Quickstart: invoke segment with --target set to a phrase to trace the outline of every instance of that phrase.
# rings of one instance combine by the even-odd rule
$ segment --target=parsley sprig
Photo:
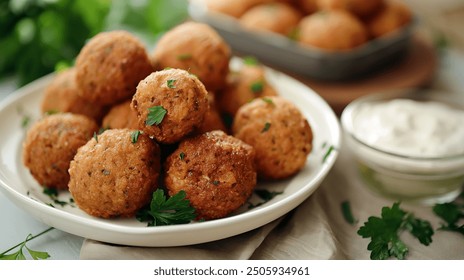
[[[55,228],[51,227],[36,235],[29,234],[24,241],[20,243],[1,253],[0,254],[0,260],[26,260],[26,256],[24,255],[23,250],[25,247],[29,254],[34,260],[43,259],[47,259],[51,256],[46,252],[36,251],[31,249],[26,245],[28,241],[30,241],[54,229]],[[19,249],[15,252],[11,254],[6,254],[9,252],[17,248],[19,247]]]
[[[443,220],[446,224],[441,224],[440,230],[444,230],[457,232],[464,235],[464,224],[458,225],[459,220],[464,218],[464,203],[460,203],[457,201],[453,202],[438,204],[434,205],[433,212]]]
[[[149,126],[162,124],[161,123],[165,116],[167,112],[167,111],[164,107],[160,106],[149,107],[148,110],[149,112],[145,123]]]
[[[382,260],[394,257],[404,260],[409,250],[407,246],[400,238],[400,234],[404,231],[408,231],[419,240],[421,244],[428,246],[432,241],[432,236],[434,232],[431,224],[427,221],[415,218],[413,214],[400,209],[400,202],[395,202],[391,208],[387,207],[383,207],[381,213],[381,217],[371,216],[357,232],[362,238],[371,238],[371,241],[368,245],[367,249],[371,252],[370,259]]]
[[[190,201],[185,198],[187,194],[183,190],[172,196],[167,199],[162,189],[157,189],[153,194],[152,200],[149,206],[144,208],[137,212],[136,217],[140,222],[148,222],[148,226],[158,226],[178,224],[187,224],[196,218],[195,209],[190,205]]]

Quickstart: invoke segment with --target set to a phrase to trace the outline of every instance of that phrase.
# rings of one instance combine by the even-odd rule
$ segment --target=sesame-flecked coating
[[[189,74],[187,71],[179,69],[165,69],[167,70],[158,71],[151,74],[139,83],[137,90],[132,100],[131,107],[137,114],[139,129],[159,142],[165,144],[171,144],[179,141],[201,125],[205,114],[208,109],[208,93],[203,85],[196,76]],[[155,124],[151,125],[146,123],[150,108],[161,105],[167,112],[159,125]]]
[[[367,42],[368,36],[366,28],[362,22],[352,14],[342,10],[328,10],[326,11],[320,11],[305,17],[299,22],[299,42],[304,45],[329,50],[349,50],[359,46]]]
[[[42,114],[53,112],[53,113],[60,112],[67,112],[85,115],[93,119],[98,123],[99,123],[106,112],[106,110],[103,106],[90,102],[79,95],[79,89],[76,84],[75,75],[75,68],[71,68],[58,72],[51,82],[46,88],[41,105],[41,110]]]
[[[294,104],[284,98],[276,96],[263,99],[257,99],[241,107],[237,113],[232,127],[233,135],[254,147],[256,152],[256,157],[258,176],[264,179],[283,179],[295,174],[305,165],[308,154],[311,152],[313,135],[309,123]]]
[[[59,113],[43,117],[32,125],[27,132],[26,137],[23,143],[23,160],[24,164],[29,170],[31,174],[41,186],[51,188],[62,190],[67,190],[69,179],[68,169],[71,161],[79,148],[87,142],[98,129],[97,123],[93,120],[85,116],[69,113]]]
[[[256,64],[258,65],[244,65],[236,72],[231,72],[228,76],[228,80],[226,88],[217,94],[217,103],[221,112],[231,114],[229,115],[234,116],[239,108],[243,105],[249,102],[255,98],[269,96],[276,96],[277,94],[276,90],[267,82],[264,69],[262,65]]]
[[[153,69],[144,45],[133,35],[126,31],[109,31],[107,32],[102,32],[93,37],[81,50],[76,59],[76,81],[82,97],[92,102],[102,105],[111,105],[132,97],[138,83],[153,71]]]
[[[226,77],[229,70],[229,64],[231,53],[230,47],[224,40],[213,28],[206,24],[194,22],[186,22],[177,26],[170,30],[161,37],[151,55],[151,59],[155,69],[175,68],[184,69],[197,76],[204,85],[207,90],[216,90],[224,86]]]
[[[165,184],[171,196],[182,190],[186,191],[187,197],[197,212],[197,219],[203,219],[208,220],[221,218],[227,216],[244,204],[252,193],[257,181],[257,177],[254,160],[255,152],[251,146],[221,131],[217,130],[186,139],[180,143],[179,147],[168,157],[165,163]]]
[[[80,148],[70,165],[69,171],[70,175],[69,190],[79,208],[90,215],[103,218],[124,217],[133,217],[136,212],[150,201],[154,190],[158,187],[158,181],[160,170],[160,153],[159,146],[146,135],[140,134],[137,141],[133,143],[131,137],[132,129],[109,129],[88,141],[85,145]]]
[[[106,129],[109,128],[127,128],[135,130],[138,129],[138,121],[136,113],[131,109],[130,105],[131,103],[131,99],[123,102],[112,106],[108,113],[104,117],[102,123],[102,127]]]

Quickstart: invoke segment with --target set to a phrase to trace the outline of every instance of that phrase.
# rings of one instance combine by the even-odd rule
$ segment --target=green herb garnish
[[[450,202],[448,203],[436,204],[433,208],[433,212],[443,220],[444,220],[446,224],[441,224],[440,230],[452,231],[457,232],[464,235],[464,224],[458,225],[460,219],[464,218],[464,203],[459,204],[458,202]]]
[[[24,241],[5,251],[1,253],[0,254],[0,260],[26,260],[26,257],[23,252],[23,250],[25,247],[27,251],[34,260],[43,259],[48,259],[50,256],[47,252],[35,251],[27,247],[26,243],[54,229],[52,226],[44,231],[36,235],[29,234]],[[19,250],[11,254],[6,254],[11,251],[19,246]]]
[[[262,81],[255,81],[257,82],[253,82],[250,86],[250,90],[254,93],[257,94],[262,92],[264,88],[264,82]]]
[[[136,143],[137,142],[139,137],[141,133],[141,131],[139,130],[134,130],[136,131],[132,131],[131,134],[131,141],[132,143]]]
[[[337,149],[332,145],[330,145],[328,149],[324,155],[322,159],[322,163],[325,163],[328,158],[333,151]],[[324,146],[325,148],[325,145]]]
[[[167,86],[170,88],[176,88],[174,84],[176,81],[175,79],[171,79],[167,80]]]
[[[253,204],[249,202],[248,209],[251,209],[262,205],[271,200],[276,196],[281,194],[284,192],[277,192],[273,191],[273,192],[263,189],[255,189],[254,192],[259,198],[263,200],[263,201],[256,204]]]
[[[261,98],[261,99],[268,104],[273,105],[274,105],[274,103],[271,98],[265,97]]]
[[[189,223],[196,218],[195,209],[190,206],[190,201],[184,197],[186,197],[186,193],[182,190],[173,196],[167,199],[162,189],[158,189],[153,194],[152,200],[149,206],[144,208],[137,212],[136,217],[140,222],[148,222],[148,226],[158,226]]]
[[[193,57],[192,54],[186,53],[184,54],[179,54],[177,57],[177,59],[182,61],[185,60],[191,59]]]
[[[161,106],[155,106],[147,109],[149,112],[145,124],[149,126],[155,125],[159,125],[162,121],[167,112],[167,110]]]
[[[220,184],[220,181],[216,180],[215,179],[212,183],[216,186]]]
[[[271,126],[271,123],[267,122],[266,122],[262,130],[261,129],[261,133],[263,133],[269,130]]]
[[[391,208],[387,207],[383,207],[381,213],[381,217],[371,216],[357,232],[362,238],[372,238],[367,248],[371,252],[370,259],[383,260],[392,257],[404,260],[409,251],[408,246],[400,239],[400,235],[404,230],[409,231],[412,235],[418,239],[421,244],[428,246],[432,241],[433,230],[430,223],[427,221],[415,218],[413,214],[405,211],[399,208],[400,202],[395,202]]]
[[[31,120],[31,118],[30,117],[25,115],[26,116],[23,116],[21,123],[21,127],[24,128],[26,128],[29,124]]]
[[[254,57],[250,56],[247,56],[243,58],[243,62],[245,65],[254,66],[259,65],[259,64],[258,60]]]
[[[98,144],[98,136],[97,132],[94,132],[93,135],[93,137],[96,141]]]
[[[49,116],[47,115],[53,115],[58,113],[61,111],[54,109],[52,109],[47,111],[46,110],[45,115]]]
[[[57,204],[61,206],[69,205],[73,207],[75,206],[73,204],[72,206],[73,200],[68,201],[70,202],[63,201],[58,199],[58,190],[54,188],[49,188],[45,186],[43,186],[43,193],[50,197],[54,204]],[[48,205],[54,207],[54,205],[50,203],[46,205]]]
[[[185,157],[185,153],[183,152],[182,151],[179,155],[180,160],[182,160],[183,161]]]
[[[349,201],[343,201],[341,205],[341,209],[343,214],[344,219],[350,224],[352,224],[352,225],[357,223],[357,220],[353,217]]]

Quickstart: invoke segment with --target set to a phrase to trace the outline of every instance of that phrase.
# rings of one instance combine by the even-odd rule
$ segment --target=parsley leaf
[[[414,236],[424,245],[429,245],[432,241],[432,236],[434,232],[429,222],[427,221],[415,218],[413,214],[406,212],[399,208],[400,202],[395,202],[391,208],[387,207],[383,207],[381,213],[381,217],[371,216],[357,232],[362,238],[371,238],[371,241],[368,245],[367,249],[371,251],[370,258],[383,260],[391,257],[395,257],[398,259],[405,259],[409,251],[408,247],[399,238],[401,232],[407,230]]]
[[[357,223],[357,221],[353,216],[350,205],[350,202],[348,201],[343,201],[341,205],[341,207],[344,219],[348,222],[348,223],[353,225],[353,224]]]
[[[324,155],[322,159],[322,163],[325,163],[328,158],[333,151],[337,149],[332,145],[330,145],[328,149]]]
[[[30,255],[34,260],[42,259],[46,259],[50,257],[50,255],[46,252],[36,251],[31,249],[27,247],[26,243],[54,229],[55,228],[51,227],[34,236],[31,234],[28,235],[24,241],[20,243],[1,253],[0,254],[0,260],[26,260],[26,257],[23,252],[23,249],[26,248],[26,249]],[[6,254],[9,252],[18,247],[19,247],[18,251],[15,252],[11,254]]]
[[[261,133],[263,133],[269,130],[271,126],[271,123],[267,122],[266,122],[262,130],[261,129]]]
[[[161,106],[155,106],[147,109],[149,112],[145,124],[149,126],[155,125],[159,125],[162,121],[167,112],[167,110]]]
[[[268,104],[273,105],[274,105],[274,103],[272,99],[267,97],[265,97],[261,98],[261,99]]]
[[[281,194],[284,192],[279,192],[273,191],[273,192],[263,189],[255,189],[254,192],[257,196],[263,200],[263,201],[256,204],[251,204],[253,203],[248,202],[248,209],[251,209],[262,205],[271,200],[276,196]]]
[[[258,60],[254,57],[251,56],[247,56],[243,58],[243,63],[246,65],[252,66],[259,65],[259,64]]]
[[[439,230],[443,230],[452,231],[460,233],[464,236],[464,224],[458,226],[457,222],[464,217],[464,204],[459,204],[456,202],[450,202],[448,203],[437,204],[432,208],[433,212],[443,220],[447,224],[442,224]]]
[[[42,187],[44,187],[43,192],[44,194],[48,195],[53,202],[53,203],[57,204],[61,206],[70,205],[71,207],[75,207],[73,204],[74,201],[70,199],[70,201],[69,202],[63,201],[58,199],[58,190],[54,188],[49,188],[45,186]],[[48,205],[52,207],[55,205],[50,203],[46,205]]]
[[[253,82],[250,86],[250,89],[253,93],[258,94],[256,93],[261,93],[263,91],[264,87],[264,82],[262,81],[255,81],[257,82]]]
[[[136,131],[132,131],[131,134],[131,141],[132,143],[136,143],[137,142],[139,137],[141,133],[141,131],[139,130],[134,130]]]
[[[167,80],[167,86],[170,88],[176,88],[174,84],[176,80],[174,79],[171,79]]]
[[[158,226],[178,224],[185,224],[190,222],[196,218],[195,209],[190,206],[190,200],[185,199],[186,195],[185,191],[182,190],[173,196],[166,199],[163,189],[157,189],[153,194],[152,200],[149,207],[144,208],[137,212],[136,217],[140,222],[148,222],[148,226]]]

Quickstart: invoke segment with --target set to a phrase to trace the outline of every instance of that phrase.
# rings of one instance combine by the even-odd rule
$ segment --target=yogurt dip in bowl
[[[423,90],[405,90],[371,95],[355,100],[346,107],[341,116],[342,126],[346,134],[346,142],[356,159],[359,172],[366,185],[375,191],[393,199],[424,204],[431,204],[452,201],[460,194],[464,181],[464,102],[456,98],[448,98],[448,93]]]

